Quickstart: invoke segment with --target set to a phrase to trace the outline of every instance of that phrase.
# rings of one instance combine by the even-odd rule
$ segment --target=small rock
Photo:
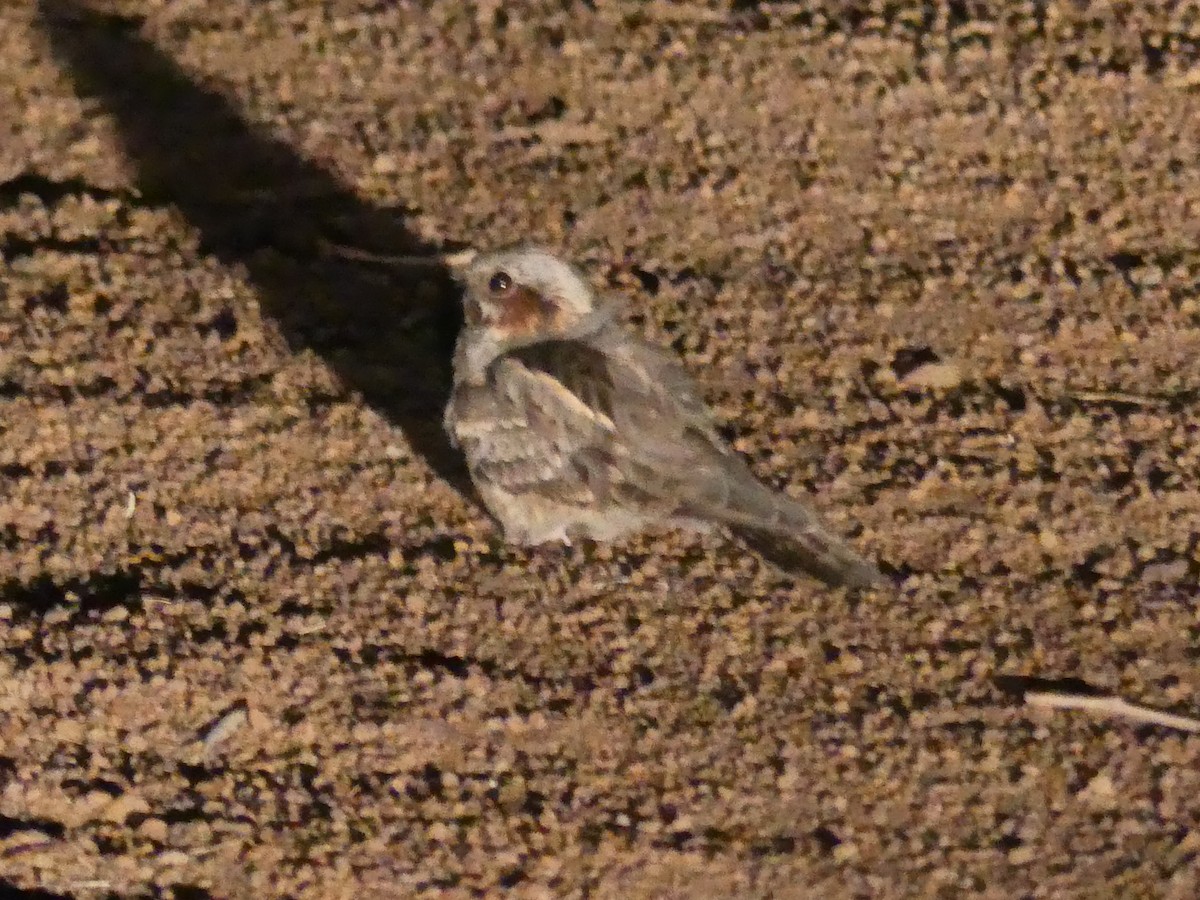
[[[859,852],[858,847],[853,843],[844,841],[833,848],[832,854],[835,861],[843,864],[851,862],[859,856]]]
[[[1014,865],[1027,865],[1035,859],[1036,855],[1035,851],[1031,846],[1023,845],[1014,848],[1008,853],[1007,857],[1009,862]]]
[[[74,827],[96,820],[111,803],[112,798],[108,793],[97,790],[92,790],[75,800],[64,812],[60,818],[67,827]]]
[[[142,836],[157,843],[163,843],[167,840],[169,829],[167,824],[164,820],[157,818],[148,818],[141,823],[137,828],[137,832]]]
[[[105,809],[103,813],[104,820],[115,824],[123,824],[131,814],[148,812],[150,808],[148,803],[135,792],[129,791],[118,796]]]
[[[1038,540],[1041,547],[1048,553],[1053,553],[1061,547],[1061,540],[1058,535],[1051,531],[1047,530],[1041,530],[1038,534]]]
[[[1092,806],[1102,809],[1110,808],[1114,805],[1117,793],[1115,785],[1112,779],[1108,774],[1101,772],[1092,778],[1080,794]]]
[[[395,174],[398,170],[398,164],[396,158],[389,154],[381,154],[375,158],[372,164],[372,169],[376,174],[385,175]]]
[[[1173,561],[1150,564],[1143,571],[1143,580],[1151,583],[1172,584],[1181,581],[1188,573],[1190,567],[1187,559],[1178,558]]]
[[[957,365],[947,362],[932,362],[918,366],[901,379],[902,385],[909,388],[920,389],[938,389],[945,390],[955,388],[962,384],[964,377],[962,371]]]

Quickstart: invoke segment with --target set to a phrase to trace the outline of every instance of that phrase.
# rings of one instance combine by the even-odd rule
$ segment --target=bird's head
[[[501,351],[541,341],[573,337],[586,333],[601,313],[596,295],[579,272],[572,266],[539,247],[525,246],[476,256],[461,272],[459,277],[464,286],[463,307],[466,332],[475,340],[489,344]]]

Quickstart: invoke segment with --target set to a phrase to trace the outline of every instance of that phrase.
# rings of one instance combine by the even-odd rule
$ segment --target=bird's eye
[[[513,284],[512,280],[509,274],[503,271],[497,271],[491,277],[488,286],[490,291],[495,294],[501,294],[510,290]]]

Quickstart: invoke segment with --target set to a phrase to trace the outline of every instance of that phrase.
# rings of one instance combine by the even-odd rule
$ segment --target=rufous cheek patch
[[[499,315],[496,324],[499,328],[511,334],[524,334],[538,332],[547,329],[560,312],[558,306],[539,292],[522,285],[516,285],[499,304]]]

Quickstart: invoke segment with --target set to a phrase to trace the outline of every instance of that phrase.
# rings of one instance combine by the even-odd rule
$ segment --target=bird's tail
[[[812,530],[786,534],[745,526],[735,526],[732,530],[737,537],[762,557],[786,572],[809,574],[832,586],[865,587],[881,582],[884,576],[874,564],[852,550],[840,540],[821,530]]]
[[[883,581],[884,577],[877,566],[850,548],[846,542],[829,532],[810,509],[800,501],[771,491],[759,483],[739,480],[723,507],[714,517],[727,525],[736,536],[767,560],[785,571],[807,573],[833,586],[863,587]]]

